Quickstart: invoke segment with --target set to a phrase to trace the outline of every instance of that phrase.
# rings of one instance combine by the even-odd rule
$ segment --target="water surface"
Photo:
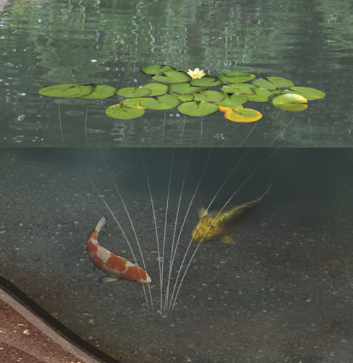
[[[127,2],[122,1],[70,2],[54,1],[8,2],[3,8],[0,22],[1,40],[0,50],[3,66],[0,71],[2,107],[1,125],[2,133],[1,146],[10,146],[104,146],[128,147],[141,146],[267,146],[278,136],[274,144],[284,146],[351,146],[351,117],[350,86],[352,78],[350,67],[352,58],[349,33],[352,33],[350,1],[342,1],[339,9],[330,1],[315,2],[309,5],[302,0],[295,3],[288,1],[183,1],[178,3],[170,1],[133,1]],[[117,120],[107,117],[104,112],[105,108],[119,102],[118,98],[99,101],[53,99],[38,95],[36,91],[43,86],[62,83],[103,83],[119,88],[149,83],[149,78],[138,71],[147,64],[168,64],[185,71],[199,67],[209,74],[217,75],[227,71],[243,71],[253,73],[258,77],[279,76],[291,79],[297,85],[317,88],[327,93],[325,100],[310,103],[310,109],[295,114],[295,121],[280,135],[294,114],[276,109],[271,105],[248,104],[263,112],[263,117],[248,138],[253,124],[235,124],[223,119],[222,115],[212,115],[202,118],[179,115],[176,109],[169,112],[147,112],[143,117],[133,120]]]

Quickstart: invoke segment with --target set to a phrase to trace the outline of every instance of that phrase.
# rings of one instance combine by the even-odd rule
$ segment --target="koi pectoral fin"
[[[99,278],[99,283],[108,283],[112,282],[117,281],[117,280],[118,279],[107,276],[103,276]]]
[[[221,241],[228,244],[235,244],[235,243],[231,237],[229,236],[224,236],[220,238]]]

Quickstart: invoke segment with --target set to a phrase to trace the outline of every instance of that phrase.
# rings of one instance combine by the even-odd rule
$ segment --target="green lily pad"
[[[142,87],[150,89],[151,93],[148,94],[148,96],[158,96],[166,94],[168,92],[169,88],[167,85],[156,83],[148,83],[150,84],[146,84]]]
[[[253,95],[249,95],[247,96],[249,101],[256,102],[267,102],[269,101],[272,96],[272,98],[274,97],[273,93],[268,90],[264,88],[255,87],[254,90],[255,94]]]
[[[236,83],[232,83],[221,88],[223,92],[228,93],[232,93],[240,95],[247,95],[254,94],[254,90],[256,86],[255,86],[251,84]]]
[[[140,104],[144,107],[157,110],[163,110],[170,109],[175,107],[179,104],[179,100],[174,97],[170,95],[166,95],[162,96],[156,98],[158,99],[152,98],[147,98],[141,101]]]
[[[111,97],[115,95],[116,93],[116,88],[113,87],[108,85],[96,85],[93,91],[89,94],[85,96],[81,96],[82,98],[89,99],[103,99]]]
[[[148,65],[150,66],[145,66],[140,69],[141,72],[152,75],[161,74],[168,71],[174,70],[176,69],[170,66],[156,65]]]
[[[283,110],[290,111],[300,111],[304,110],[308,108],[307,99],[302,96],[298,94],[290,93],[285,93],[287,94],[280,95],[273,99],[273,104],[274,106]]]
[[[245,108],[238,108],[236,109],[230,110],[225,112],[224,117],[229,120],[235,122],[248,123],[257,121],[262,118],[262,114],[259,111],[251,109]]]
[[[218,103],[219,102],[223,99],[224,99],[226,95],[223,93],[215,91],[205,90],[207,91],[202,91],[195,94],[194,95],[194,100],[197,101],[216,102]]]
[[[194,98],[195,97],[191,94],[187,94],[183,95],[181,94],[173,93],[170,95],[176,98],[181,102],[185,102],[192,101]]]
[[[227,72],[218,76],[218,77],[222,82],[227,83],[233,83],[235,82],[240,83],[249,81],[255,78],[255,75],[245,72]]]
[[[191,86],[190,83],[178,83],[170,86],[170,92],[175,92],[179,94],[187,94],[192,93],[206,89],[204,88],[206,87],[201,87]]]
[[[256,95],[248,95],[248,100],[254,102],[267,102],[269,101],[268,98],[264,97],[262,97],[258,95],[254,94]]]
[[[205,75],[207,76],[205,76],[199,79],[194,79],[190,81],[190,84],[194,86],[197,86],[212,87],[216,86],[222,83],[214,77]]]
[[[121,96],[126,97],[143,97],[149,95],[151,92],[151,90],[142,86],[138,86],[136,87],[131,87],[119,89],[116,93]]]
[[[94,87],[90,85],[84,86],[85,85],[71,84],[59,84],[61,85],[56,85],[44,87],[40,88],[38,91],[41,95],[53,97],[63,97],[67,98],[78,97],[83,97],[93,92]]]
[[[149,99],[147,98],[132,98],[130,99],[126,99],[121,102],[121,106],[122,105],[126,107],[140,109],[146,109],[139,103],[143,100]]]
[[[277,88],[288,88],[294,86],[294,82],[291,81],[287,79],[280,77],[266,77],[267,80],[271,83]],[[265,86],[264,88],[266,88]]]
[[[325,97],[325,93],[319,90],[313,88],[305,87],[290,87],[291,90],[295,91],[295,93],[300,95],[307,99],[308,100],[314,100],[321,99]]]
[[[180,72],[175,70],[169,70],[171,71],[166,71],[162,73],[165,75],[157,75],[151,78],[159,82],[168,83],[181,83],[190,81],[191,78],[184,72]]]
[[[229,107],[231,108],[242,104],[248,101],[248,98],[249,97],[240,95],[234,94],[231,96],[226,95],[220,102],[217,102],[217,105],[225,107]]]
[[[193,102],[187,102],[180,105],[179,104],[178,110],[182,113],[192,116],[205,116],[213,113],[217,111],[218,107],[213,103],[201,101],[199,102],[191,101]]]
[[[124,106],[120,104],[116,104],[109,107],[105,110],[105,113],[110,117],[112,117],[118,119],[131,119],[136,118],[141,116],[145,113],[144,109],[131,108],[127,107]]]
[[[257,86],[254,90],[255,94],[261,97],[267,98],[271,98],[269,97],[273,96],[273,93],[272,92],[264,88],[258,87]]]
[[[276,86],[272,83],[266,79],[262,78],[258,78],[260,79],[256,79],[251,82],[254,85],[261,88],[269,90],[275,90],[276,88]]]

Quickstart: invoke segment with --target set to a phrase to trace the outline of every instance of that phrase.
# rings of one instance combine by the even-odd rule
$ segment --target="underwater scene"
[[[1,181],[1,229],[0,274],[10,281],[70,330],[118,362],[257,362],[348,362],[352,355],[353,261],[352,229],[353,153],[351,149],[196,149],[3,149],[0,153],[1,168],[6,171]]]

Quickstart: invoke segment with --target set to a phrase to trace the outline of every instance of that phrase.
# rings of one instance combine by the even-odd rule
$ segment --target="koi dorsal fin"
[[[208,213],[206,209],[204,208],[200,208],[198,214],[199,212],[199,217],[202,218],[208,215]]]

